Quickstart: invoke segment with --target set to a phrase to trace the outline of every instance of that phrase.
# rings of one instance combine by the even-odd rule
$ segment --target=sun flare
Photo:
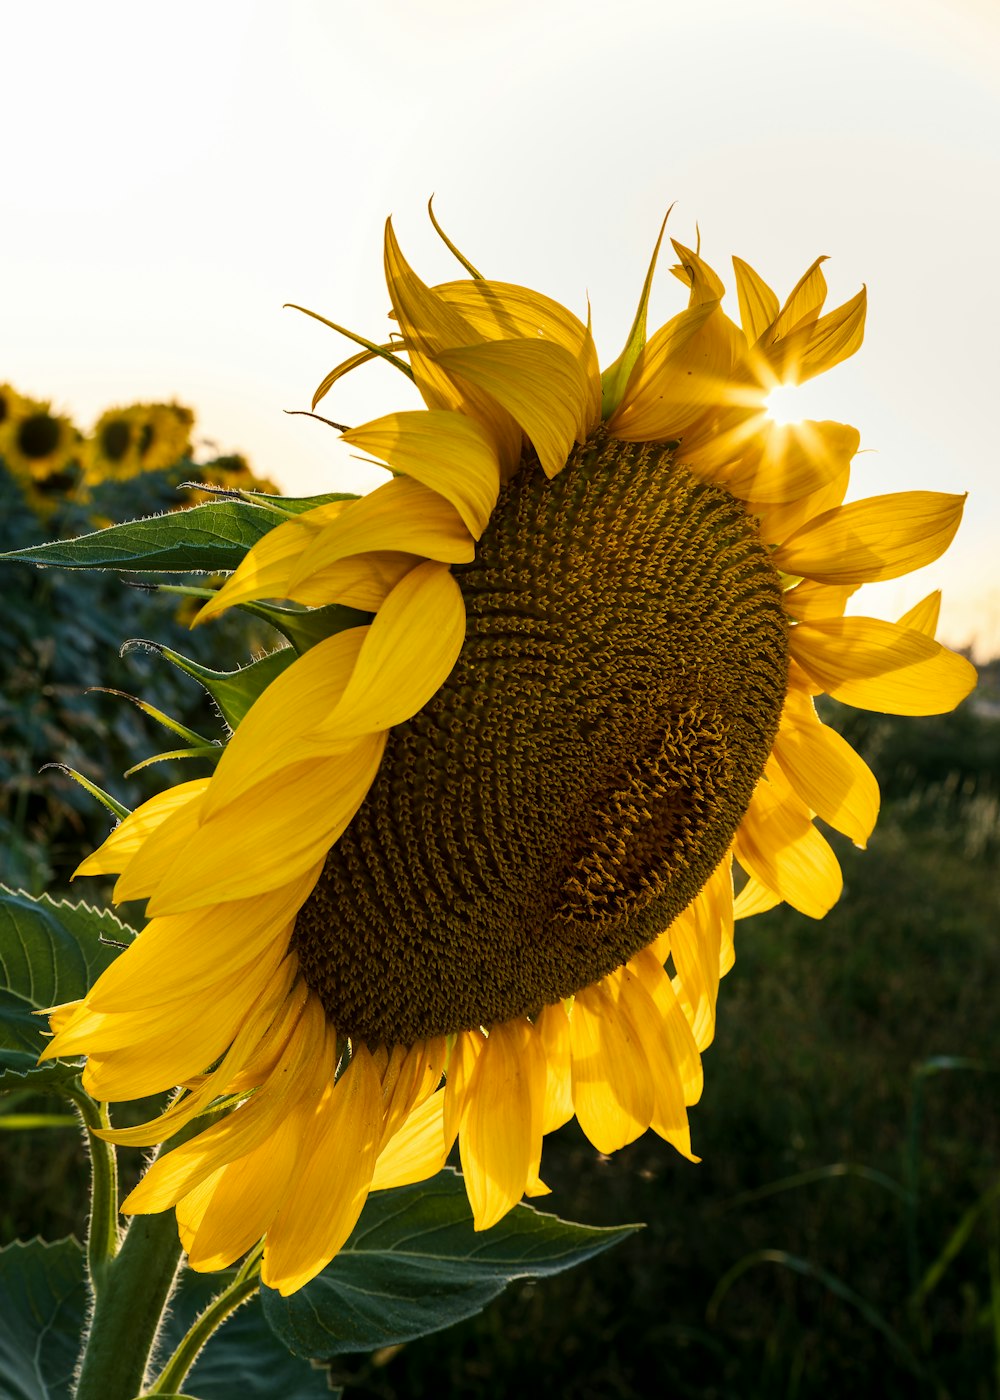
[[[801,422],[807,415],[807,410],[802,401],[802,386],[783,382],[770,392],[765,400],[765,412],[772,421],[779,425],[787,425]]]

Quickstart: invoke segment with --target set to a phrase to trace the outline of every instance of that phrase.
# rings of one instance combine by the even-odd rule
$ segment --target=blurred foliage
[[[0,882],[35,893],[64,889],[83,855],[103,840],[114,820],[70,776],[42,766],[54,762],[76,770],[131,808],[171,783],[202,775],[209,770],[198,760],[142,770],[126,782],[121,775],[142,756],[176,747],[176,740],[112,689],[139,697],[210,738],[222,738],[223,728],[201,686],[146,649],[119,652],[126,639],[150,638],[210,665],[217,661],[222,646],[232,665],[248,661],[252,653],[274,649],[276,634],[239,614],[225,617],[211,635],[188,631],[192,604],[111,572],[85,573],[0,563]],[[189,452],[193,414],[177,405],[136,405],[104,415],[98,426],[127,421],[134,448],[124,466],[101,455],[99,435],[83,436],[43,405],[0,385],[0,551],[82,534],[105,525],[191,505],[210,499],[205,487],[226,491],[276,489],[271,482],[255,477],[242,456],[228,456],[197,464],[184,454],[164,463],[164,455]],[[101,898],[92,885],[88,898]]]

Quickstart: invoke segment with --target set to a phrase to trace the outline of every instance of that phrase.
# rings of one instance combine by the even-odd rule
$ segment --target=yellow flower
[[[0,450],[12,473],[27,486],[45,483],[63,473],[78,458],[80,435],[68,418],[52,413],[50,404],[21,396],[7,386],[0,386]]]
[[[313,645],[272,682],[234,733],[212,778],[172,787],[128,816],[80,871],[118,875],[117,899],[147,899],[151,923],[81,1002],[55,1011],[50,1055],[88,1055],[84,1084],[98,1099],[129,1099],[184,1084],[187,1092],[151,1124],[107,1133],[116,1143],[162,1143],[212,1105],[225,1106],[211,1126],[160,1157],[124,1205],[127,1212],[175,1211],[194,1268],[223,1268],[264,1237],[263,1281],[287,1294],[312,1279],[341,1247],[371,1190],[421,1180],[439,1171],[456,1138],[477,1229],[489,1228],[523,1196],[543,1192],[542,1138],[575,1115],[597,1150],[611,1152],[651,1129],[691,1157],[687,1110],[702,1093],[701,1053],[713,1039],[718,981],[733,963],[733,919],[785,901],[818,918],[838,899],[842,876],[816,816],[863,846],[878,814],[878,785],[861,758],[816,716],[815,694],[898,714],[950,710],[975,684],[972,666],[933,641],[934,599],[897,625],[842,614],[860,583],[897,576],[937,558],[958,528],[963,497],[913,491],[842,506],[858,432],[837,422],[773,425],[762,406],[775,381],[822,372],[861,344],[865,294],[825,315],[818,264],[782,306],[752,270],[736,262],[742,328],[721,310],[722,284],[696,253],[675,243],[690,305],[644,343],[646,291],[624,355],[601,376],[589,325],[532,290],[475,276],[430,289],[408,266],[388,226],[384,264],[399,340],[351,359],[384,353],[413,377],[427,408],[390,414],[343,434],[348,444],[392,467],[393,478],[361,500],[332,502],[283,522],[261,540],[198,618],[259,598],[364,609],[372,620]],[[747,876],[734,905],[733,860]]]
[[[139,450],[143,426],[143,418],[140,405],[106,410],[98,420],[85,445],[85,479],[88,485],[96,485],[105,480],[124,480],[135,476],[143,469]]]
[[[195,418],[191,410],[176,403],[166,404],[136,404],[133,409],[138,427],[137,451],[141,470],[149,471],[171,466],[190,454],[190,436]]]

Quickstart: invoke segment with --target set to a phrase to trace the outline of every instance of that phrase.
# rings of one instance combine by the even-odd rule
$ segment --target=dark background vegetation
[[[572,1124],[546,1142],[542,1173],[554,1192],[540,1207],[592,1224],[646,1221],[639,1236],[580,1269],[541,1284],[518,1283],[478,1318],[383,1356],[349,1358],[334,1370],[349,1400],[398,1400],[447,1396],[690,1397],[699,1400],[821,1400],[849,1395],[983,1400],[1000,1394],[1000,1099],[997,989],[1000,979],[1000,661],[984,668],[979,694],[953,716],[900,720],[827,707],[826,715],[870,761],[883,784],[883,815],[867,853],[837,841],[847,884],[841,902],[821,924],[781,909],[738,926],[736,967],[722,985],[718,1037],[706,1056],[706,1096],[692,1114],[697,1167],[650,1134],[612,1158],[599,1157]],[[8,691],[0,756],[10,799],[3,820],[0,880],[30,888],[65,889],[69,870],[108,830],[107,814],[60,775],[34,771],[49,758],[69,763],[134,804],[167,778],[155,769],[121,786],[117,775],[139,756],[174,743],[126,702],[82,695],[84,684],[112,685],[144,695],[208,736],[216,722],[196,685],[148,656],[116,657],[123,635],[147,635],[178,645],[175,601],[127,590],[114,579],[11,570],[3,569],[2,663]],[[0,1239],[82,1232],[87,1173],[77,1134],[0,1132],[6,1188],[0,1203]],[[47,633],[22,622],[36,606],[56,621]]]

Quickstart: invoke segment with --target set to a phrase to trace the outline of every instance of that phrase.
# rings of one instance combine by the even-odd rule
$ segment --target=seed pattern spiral
[[[382,765],[364,804],[328,857],[318,885],[297,916],[294,943],[306,978],[340,1033],[387,1046],[506,1020],[555,1002],[614,970],[662,931],[694,898],[729,847],[771,749],[786,690],[789,648],[779,580],[752,516],[723,488],[698,481],[674,460],[669,446],[618,442],[600,432],[576,450],[553,482],[529,461],[503,490],[473,564],[453,569],[468,609],[468,637],[449,680],[419,714],[391,732]]]

